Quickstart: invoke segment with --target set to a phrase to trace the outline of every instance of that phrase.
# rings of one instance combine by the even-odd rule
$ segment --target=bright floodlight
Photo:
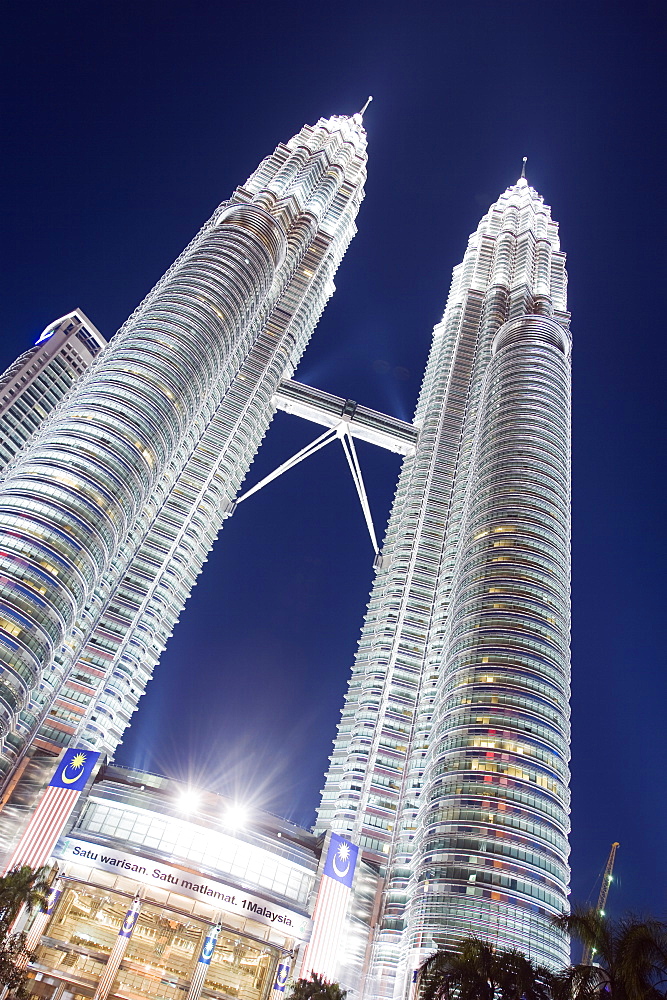
[[[178,801],[179,810],[185,813],[191,813],[195,811],[199,805],[200,799],[199,793],[196,790],[187,788],[183,790],[180,795]]]
[[[223,817],[225,825],[233,829],[238,829],[246,824],[248,816],[248,812],[245,806],[237,803],[229,804],[226,812]]]

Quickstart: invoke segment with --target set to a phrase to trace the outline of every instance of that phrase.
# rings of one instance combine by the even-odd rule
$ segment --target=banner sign
[[[81,749],[69,748],[64,751],[49,785],[45,788],[28,824],[5,867],[5,873],[22,866],[38,868],[46,864],[66,826],[75,805],[99,758],[101,753]]]
[[[290,968],[289,964],[282,964],[282,963],[277,966],[276,977],[273,989],[277,992],[284,993],[286,984],[289,977]]]
[[[274,926],[301,942],[308,940],[311,928],[311,921],[307,916],[268,901],[262,897],[171,865],[164,864],[142,856],[103,847],[97,844],[73,838],[66,838],[56,849],[54,855],[64,860],[75,862],[95,869],[113,872],[124,875],[144,884],[153,884],[181,895],[206,901],[216,908],[250,918],[264,924]]]
[[[52,787],[64,788],[75,791],[82,791],[96,763],[100,756],[99,752],[71,748],[66,750],[49,784]]]
[[[338,834],[332,833],[324,869],[324,874],[350,888],[352,885],[357,861],[358,847]]]
[[[313,914],[313,929],[310,941],[304,953],[299,976],[306,979],[313,973],[333,982],[339,979],[341,963],[343,959],[342,943],[344,939],[352,886],[359,852],[358,846],[336,833],[331,833]]]
[[[43,912],[49,915],[52,915],[63,891],[62,885],[59,881],[55,886],[51,887],[47,894],[43,907]]]
[[[217,940],[221,929],[220,925],[216,925],[207,936],[202,947],[199,959],[199,962],[205,965],[209,966],[214,952]]]
[[[135,899],[126,914],[122,925],[119,931],[119,937],[130,938],[133,930],[138,918],[140,909],[140,900]]]

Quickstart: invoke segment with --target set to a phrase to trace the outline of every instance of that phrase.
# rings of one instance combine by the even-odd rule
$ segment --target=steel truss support
[[[342,419],[336,426],[329,429],[278,467],[254,486],[237,498],[233,506],[226,514],[230,516],[239,504],[258,492],[258,491],[301,462],[336,440],[340,440],[350,469],[371,541],[375,554],[380,555],[370,507],[361,469],[348,421]]]

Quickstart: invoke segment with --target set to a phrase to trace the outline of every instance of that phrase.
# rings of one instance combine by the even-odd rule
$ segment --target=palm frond
[[[614,951],[614,934],[613,925],[595,909],[576,908],[569,914],[563,914],[552,918],[553,925],[581,942],[585,949],[589,949],[594,953],[596,958],[605,962],[609,961]]]

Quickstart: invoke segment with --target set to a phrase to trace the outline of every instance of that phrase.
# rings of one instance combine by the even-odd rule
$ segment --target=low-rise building
[[[102,766],[87,793],[83,794],[51,859],[57,874],[51,909],[30,967],[30,990],[35,995],[57,1000],[116,997],[126,1000],[194,998],[198,997],[251,1000],[281,997],[287,978],[300,975],[306,944],[311,936],[319,887],[324,879],[342,896],[343,918],[319,928],[318,940],[333,935],[328,967],[319,969],[356,996],[360,993],[379,881],[376,870],[359,860],[351,889],[334,883],[324,872],[328,841],[266,812],[254,811],[242,819],[236,806],[222,795],[193,792],[179,781],[115,766]],[[331,920],[320,903],[320,919]]]

